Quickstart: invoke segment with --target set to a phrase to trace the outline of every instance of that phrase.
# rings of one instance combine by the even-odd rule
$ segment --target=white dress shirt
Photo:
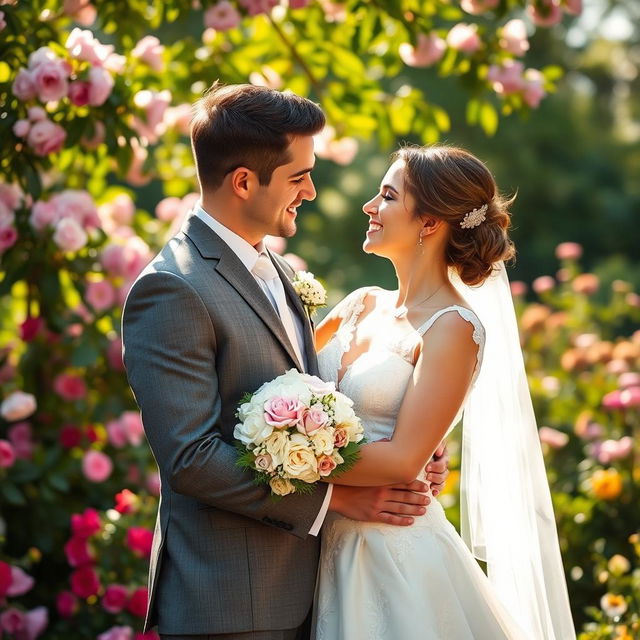
[[[254,274],[253,269],[261,252],[265,250],[262,241],[255,247],[210,215],[202,208],[201,204],[197,204],[194,209],[194,214],[215,232],[236,255],[251,274],[259,285],[277,312],[277,307],[274,296],[265,281]],[[306,371],[307,365],[304,346],[304,337],[302,320],[294,308],[287,302],[294,323],[299,350],[302,355],[304,362],[301,363]],[[308,534],[317,536],[326,515],[334,486],[329,484],[322,506]]]

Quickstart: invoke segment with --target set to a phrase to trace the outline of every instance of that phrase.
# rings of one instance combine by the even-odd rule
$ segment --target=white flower
[[[297,271],[294,277],[292,284],[302,303],[310,314],[326,304],[327,294],[325,289],[321,283],[315,278],[313,273],[305,271]]]
[[[240,423],[235,426],[234,433],[234,437],[246,445],[252,445],[261,444],[266,438],[270,436],[273,431],[273,427],[265,422],[262,412],[256,412],[249,415]]]
[[[314,482],[319,479],[319,475],[317,471],[317,460],[312,449],[308,438],[304,435],[297,433],[291,435],[285,449],[284,459],[282,463],[282,467],[287,476],[299,479],[305,482]]]
[[[601,599],[600,604],[605,614],[612,618],[616,618],[624,614],[627,610],[628,606],[624,596],[611,593],[606,593]]]
[[[334,448],[334,433],[335,429],[332,427],[325,427],[319,429],[312,433],[309,437],[316,455],[318,456],[323,455],[331,455]]]
[[[6,420],[10,422],[21,420],[29,417],[35,412],[37,405],[35,397],[31,394],[20,391],[15,391],[8,396],[2,403],[0,407],[0,414]]]
[[[274,468],[280,466],[284,460],[285,452],[289,437],[288,432],[281,430],[274,430],[272,434],[264,440],[263,445],[266,452],[272,457]]]

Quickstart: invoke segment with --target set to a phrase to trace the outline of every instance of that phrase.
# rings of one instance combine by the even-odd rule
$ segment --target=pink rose
[[[562,6],[565,12],[571,15],[581,15],[583,6],[582,0],[563,0]]]
[[[11,585],[12,579],[11,566],[7,563],[0,560],[0,601],[4,601],[5,596],[6,596]]]
[[[557,245],[555,252],[556,257],[560,260],[575,260],[579,259],[582,255],[582,247],[580,244],[573,242],[564,242]]]
[[[23,612],[15,608],[12,607],[5,610],[0,616],[0,628],[10,634],[16,634],[24,630],[25,624],[25,616]]]
[[[499,95],[508,95],[521,90],[523,86],[523,82],[522,75],[524,66],[521,62],[512,60],[506,60],[500,65],[490,65],[487,77],[493,88]]]
[[[31,122],[35,122],[44,120],[48,119],[48,115],[45,109],[39,106],[33,106],[28,109],[28,118]]]
[[[524,80],[523,97],[524,101],[532,108],[537,108],[542,98],[546,95],[546,91],[544,87],[545,81],[544,75],[537,69],[530,68],[525,71],[523,78]]]
[[[446,39],[448,45],[453,49],[466,53],[475,53],[481,46],[481,41],[477,31],[477,25],[471,25],[463,23],[459,23],[453,27],[449,32]]]
[[[329,415],[325,412],[322,404],[319,403],[312,406],[304,412],[302,424],[297,424],[297,430],[301,433],[309,435],[325,425],[329,419]]]
[[[349,438],[348,432],[343,428],[335,428],[334,435],[334,448],[341,448],[347,445]]]
[[[300,424],[302,417],[303,408],[297,398],[290,398],[277,396],[266,401],[264,405],[264,418],[266,423],[276,428],[284,428]]]
[[[15,215],[13,211],[8,208],[1,200],[0,203],[0,229],[5,228],[11,227],[15,221]]]
[[[20,391],[15,391],[4,400],[0,406],[0,414],[6,421],[13,422],[26,419],[35,412],[37,405],[35,397],[31,394]]]
[[[135,513],[138,509],[140,502],[140,500],[136,494],[127,489],[124,489],[115,495],[115,510],[122,514],[126,514]]]
[[[87,105],[89,102],[89,96],[90,84],[87,82],[79,81],[75,81],[70,84],[69,89],[68,96],[71,102],[76,106],[81,107]]]
[[[409,43],[402,43],[399,48],[399,54],[404,63],[412,67],[426,67],[432,65],[441,59],[446,49],[446,42],[435,33],[427,35],[420,32],[417,38],[417,43],[415,47]]]
[[[607,465],[614,461],[626,458],[630,455],[633,449],[633,441],[631,437],[626,436],[618,440],[611,439],[603,441],[600,446],[599,451],[597,451],[597,459],[603,464]]]
[[[4,183],[0,182],[0,203],[4,204],[8,209],[13,210],[18,208],[23,198],[22,190],[17,185]]]
[[[329,475],[336,468],[337,464],[335,460],[331,456],[323,455],[318,460],[318,471],[321,477],[325,477]]]
[[[562,432],[549,427],[544,426],[539,428],[539,436],[541,443],[545,444],[554,449],[559,449],[565,446],[569,440],[569,436]]]
[[[127,435],[128,440],[131,445],[136,446],[140,445],[144,438],[144,429],[141,417],[139,411],[126,411],[121,415],[120,420]]]
[[[554,279],[550,276],[545,276],[537,277],[532,283],[532,288],[538,295],[543,294],[554,289],[556,283]]]
[[[71,588],[74,594],[81,598],[85,599],[98,594],[101,587],[99,578],[93,567],[89,565],[84,565],[74,571],[71,575]]]
[[[13,132],[16,137],[23,138],[27,136],[29,132],[31,125],[29,121],[25,119],[20,119],[15,122],[13,126]]]
[[[65,63],[57,59],[42,62],[33,69],[32,74],[32,79],[35,86],[38,97],[43,102],[56,101],[66,96],[68,91],[68,86],[69,68]]]
[[[4,12],[0,11],[0,31],[4,30],[5,29],[7,25]]]
[[[107,348],[106,356],[110,367],[116,371],[124,371],[124,366],[122,358],[122,343],[121,338],[118,337],[111,340]]]
[[[76,596],[69,591],[61,591],[56,598],[56,607],[58,614],[64,619],[72,618],[78,607],[78,602]]]
[[[82,472],[89,481],[97,483],[103,482],[109,478],[113,470],[113,464],[110,458],[104,453],[93,449],[86,452],[82,461]]]
[[[88,101],[91,106],[100,106],[104,104],[111,94],[114,85],[114,81],[110,73],[101,67],[92,67],[89,71],[88,75],[89,89],[89,96]]]
[[[62,398],[67,401],[71,402],[85,398],[87,391],[87,387],[85,381],[81,377],[70,374],[62,373],[55,378],[53,386],[55,392]]]
[[[618,380],[618,384],[621,389],[625,389],[631,387],[640,387],[640,373],[634,372],[625,372],[620,375]]]
[[[93,281],[89,282],[86,289],[85,298],[86,302],[97,312],[101,312],[111,308],[115,304],[116,298],[115,290],[108,280],[104,279],[99,281]]]
[[[640,405],[640,386],[631,386],[624,389],[620,392],[620,402],[624,408],[639,407]]]
[[[106,428],[110,444],[117,448],[124,448],[128,443],[127,434],[124,426],[120,420],[113,420],[106,423]]]
[[[147,612],[148,598],[148,591],[146,587],[140,587],[134,591],[127,605],[127,610],[132,614],[139,617],[144,618]]]
[[[468,13],[474,15],[478,15],[490,10],[494,9],[499,5],[499,0],[461,0],[461,8]]]
[[[25,634],[20,636],[21,640],[35,640],[46,628],[48,624],[48,609],[43,606],[39,606],[26,613],[25,618]]]
[[[54,202],[50,201],[38,201],[33,205],[30,217],[30,223],[33,228],[39,231],[50,225],[54,225],[58,220],[59,214]]]
[[[145,116],[143,120],[136,118],[134,122],[133,127],[140,135],[144,137],[150,142],[155,142],[164,131],[164,114],[171,101],[171,94],[167,89],[159,92],[147,90],[142,90],[134,95],[134,104],[139,108],[144,110]]]
[[[48,119],[39,121],[32,125],[27,138],[27,142],[37,155],[43,156],[60,151],[64,144],[67,135],[65,129]]]
[[[600,282],[597,275],[589,273],[585,273],[577,275],[572,284],[572,287],[575,292],[587,295],[593,295],[598,290]]]
[[[9,428],[7,434],[9,440],[13,446],[17,458],[29,460],[33,455],[34,445],[32,438],[32,432],[31,425],[27,422],[21,422],[13,425]]]
[[[146,487],[150,494],[156,496],[160,496],[161,486],[161,479],[159,473],[155,472],[151,472],[147,477],[146,482]]]
[[[101,531],[102,527],[99,515],[96,509],[88,508],[81,514],[73,514],[71,517],[71,529],[74,536],[83,537],[87,538]]]
[[[180,216],[184,213],[181,199],[176,197],[166,197],[157,204],[155,211],[156,217],[161,220],[166,222],[171,221]]]
[[[164,66],[163,58],[164,48],[157,37],[149,35],[142,38],[136,45],[130,55],[139,59],[155,71],[159,72],[163,70]]]
[[[97,16],[97,10],[91,3],[84,0],[64,0],[63,7],[63,11],[65,14],[73,17],[75,22],[83,26],[90,26],[94,23]]]
[[[562,12],[560,7],[559,0],[533,0],[528,7],[528,13],[533,22],[538,26],[549,27],[559,23],[562,18]]]
[[[621,397],[621,393],[619,390],[615,390],[608,393],[603,397],[602,401],[602,405],[604,409],[612,410],[623,409],[624,407]]]
[[[135,214],[135,204],[129,195],[125,193],[119,193],[110,201],[100,206],[99,213],[100,217],[104,223],[111,223],[113,227],[124,225],[130,225]]]
[[[20,336],[23,341],[29,342],[35,339],[40,333],[45,324],[43,317],[35,317],[31,316],[26,318],[24,322],[20,326]]]
[[[11,566],[11,583],[7,591],[7,595],[13,597],[24,595],[32,589],[35,583],[35,579],[19,567],[15,566]]]
[[[522,56],[528,51],[530,46],[528,40],[526,28],[524,21],[517,19],[513,19],[508,21],[500,31],[501,37],[499,41],[500,47],[516,56]]]
[[[116,584],[112,584],[106,587],[101,603],[104,610],[110,613],[116,614],[121,612],[124,608],[127,602],[128,596],[128,590],[124,585]]]
[[[164,115],[164,123],[167,128],[174,128],[183,135],[189,135],[191,118],[192,118],[192,108],[190,104],[186,103],[183,103],[174,107],[168,107]]]
[[[267,453],[256,456],[254,460],[254,465],[256,469],[263,472],[267,472],[273,470],[273,459],[271,455]]]
[[[91,31],[74,28],[68,37],[65,46],[72,58],[89,62],[93,66],[101,67],[107,60],[114,50],[113,45],[105,45],[101,43],[96,39]]]
[[[26,69],[21,68],[15,78],[12,86],[12,90],[14,94],[19,100],[26,101],[34,99],[36,96],[36,87],[33,78],[32,73]]]
[[[95,559],[91,552],[86,538],[82,537],[73,537],[64,544],[64,551],[68,562],[72,567],[76,568],[84,565],[93,563]]]
[[[64,251],[72,252],[77,251],[84,247],[88,240],[87,232],[72,218],[64,218],[58,222],[53,238],[58,247]]]
[[[144,557],[150,557],[152,548],[153,538],[153,533],[151,530],[141,527],[130,527],[127,532],[126,543],[130,550],[135,554]]]
[[[10,442],[6,440],[0,439],[0,468],[8,468],[12,466],[15,462],[16,456],[14,448]]]
[[[97,637],[97,640],[133,640],[133,629],[128,626],[114,626]]]
[[[142,186],[146,184],[151,180],[151,176],[145,173],[144,172],[144,164],[148,155],[146,148],[140,145],[139,141],[134,137],[130,142],[133,153],[131,164],[125,177],[126,181],[135,186]]]
[[[100,120],[96,120],[89,124],[91,124],[93,128],[91,134],[83,135],[80,141],[81,146],[87,150],[95,150],[98,146],[104,142],[106,130],[104,125]]]
[[[527,290],[527,286],[525,282],[521,281],[511,281],[510,284],[511,293],[513,297],[522,297],[526,294]]]
[[[279,0],[239,0],[240,4],[245,8],[250,16],[253,16],[270,12],[278,4]]]
[[[0,229],[0,253],[8,249],[14,245],[17,241],[18,237],[18,233],[14,227],[7,227]]]

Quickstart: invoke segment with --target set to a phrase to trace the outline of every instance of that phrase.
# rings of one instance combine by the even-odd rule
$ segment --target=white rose
[[[311,447],[308,438],[302,434],[296,433],[291,436],[285,448],[285,453],[282,465],[284,472],[291,477],[298,478],[306,482],[314,482],[315,480],[308,480],[317,474],[317,460]]]
[[[350,422],[354,420],[355,414],[352,408],[353,404],[353,401],[343,394],[336,391],[335,397],[334,412],[334,418],[336,423]]]
[[[325,382],[318,377],[305,374],[305,382],[313,394],[317,396],[323,396],[336,393],[335,385],[334,382]]]
[[[364,431],[361,423],[359,419],[354,415],[352,419],[341,422],[335,426],[336,428],[340,428],[345,430],[348,436],[348,441],[358,443],[363,439],[364,435]]]
[[[20,391],[15,391],[8,396],[2,403],[0,407],[0,415],[6,420],[10,422],[22,420],[30,416],[35,412],[37,405],[35,397],[31,394]]]
[[[270,436],[266,438],[263,444],[266,451],[273,459],[274,467],[276,467],[282,464],[285,456],[285,451],[289,438],[288,432],[281,430],[274,430]]]
[[[295,488],[289,479],[279,477],[275,477],[270,479],[269,484],[273,493],[282,496],[287,495],[294,492]]]
[[[255,444],[260,444],[273,432],[273,427],[266,423],[262,415],[257,413],[248,415],[242,423],[237,424],[234,430],[234,438],[240,441],[246,445]]]
[[[325,427],[317,430],[309,436],[311,440],[314,450],[317,456],[324,455],[331,455],[334,447],[334,435],[335,429],[332,427]]]

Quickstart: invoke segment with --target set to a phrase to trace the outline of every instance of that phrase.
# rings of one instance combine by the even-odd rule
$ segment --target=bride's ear
[[[420,236],[425,237],[434,234],[444,223],[442,220],[425,214],[422,218],[423,227],[422,225]]]

